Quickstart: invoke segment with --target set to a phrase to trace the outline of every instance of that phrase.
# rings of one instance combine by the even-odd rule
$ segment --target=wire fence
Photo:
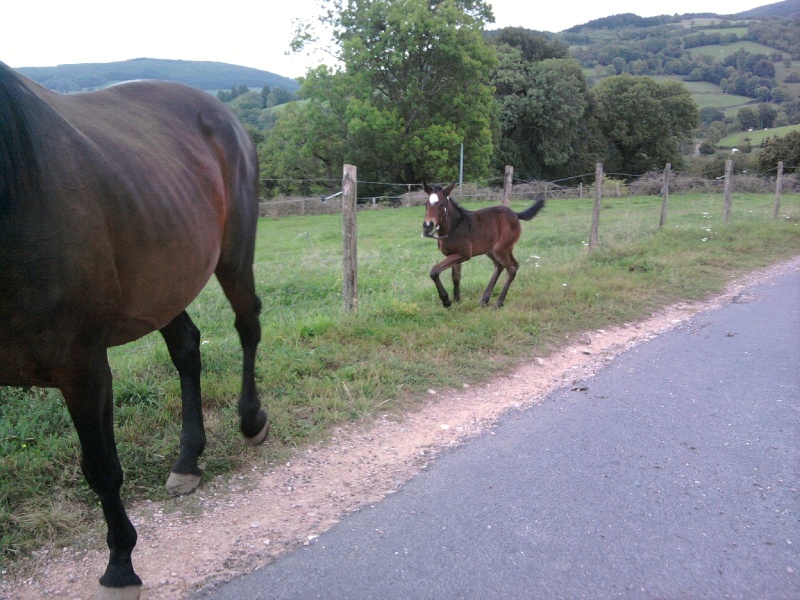
[[[557,180],[527,180],[514,178],[508,196],[511,201],[531,200],[539,198],[556,199],[594,198],[596,184],[584,182],[593,179],[596,173],[584,173]],[[328,195],[306,196],[279,196],[261,201],[260,214],[264,217],[275,217],[297,215],[338,214],[342,211],[341,190]],[[360,180],[356,183],[384,193],[357,196],[358,210],[419,206],[424,204],[428,197],[422,192],[422,184],[367,181]],[[604,173],[602,192],[603,197],[655,196],[663,195],[663,171],[652,171],[641,175],[633,175],[625,173]],[[724,192],[725,176],[716,176],[711,173],[693,173],[682,171],[672,171],[669,181],[669,193],[697,193],[720,194]],[[504,196],[503,177],[458,184],[454,195],[457,199],[500,204]],[[740,172],[732,174],[730,185],[735,193],[771,193],[775,191],[778,166],[768,171],[757,173]],[[290,183],[299,186],[323,186],[334,190],[341,185],[342,179],[261,179],[265,186]],[[800,193],[800,174],[783,174],[781,188],[784,193]]]

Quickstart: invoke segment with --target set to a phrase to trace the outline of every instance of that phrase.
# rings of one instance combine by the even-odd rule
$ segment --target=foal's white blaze
[[[431,194],[429,198],[430,205],[431,204],[436,204],[439,200],[438,195],[435,194]]]

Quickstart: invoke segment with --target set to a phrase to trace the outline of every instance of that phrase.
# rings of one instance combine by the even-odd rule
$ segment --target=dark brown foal
[[[532,219],[546,203],[540,198],[534,205],[519,214],[505,206],[493,206],[471,212],[457,204],[450,196],[456,182],[444,189],[439,185],[431,187],[423,182],[424,192],[429,196],[426,206],[426,214],[423,226],[423,236],[437,239],[439,248],[446,258],[431,268],[430,275],[436,286],[441,300],[445,307],[451,306],[451,301],[440,279],[440,273],[451,267],[454,290],[453,301],[460,301],[461,264],[475,256],[486,254],[495,265],[494,272],[481,299],[481,306],[487,305],[503,268],[507,271],[507,278],[496,303],[497,308],[503,306],[507,292],[516,275],[519,265],[512,253],[513,249],[521,234],[520,219],[527,221]]]

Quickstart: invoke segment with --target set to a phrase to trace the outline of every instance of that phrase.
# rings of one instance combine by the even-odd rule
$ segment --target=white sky
[[[0,34],[0,60],[13,68],[34,66],[117,61],[143,57],[153,58],[215,61],[257,68],[288,77],[303,76],[309,67],[326,61],[318,56],[285,55],[294,31],[293,19],[312,20],[319,10],[317,0],[235,0],[204,2],[200,0],[139,0],[122,4],[105,0],[10,0],[2,10],[3,30]],[[518,0],[487,0],[493,6],[496,22],[487,29],[515,26],[541,31],[557,32],[593,19],[624,13],[646,16],[707,12],[730,14],[769,4],[775,0],[674,0],[644,4],[639,0],[610,0],[604,3],[588,3],[584,0],[564,0],[543,3]]]

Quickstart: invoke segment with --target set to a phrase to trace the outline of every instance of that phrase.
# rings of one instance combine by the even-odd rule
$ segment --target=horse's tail
[[[543,208],[545,204],[545,198],[540,198],[530,207],[524,211],[516,214],[519,219],[526,221],[530,220]]]

